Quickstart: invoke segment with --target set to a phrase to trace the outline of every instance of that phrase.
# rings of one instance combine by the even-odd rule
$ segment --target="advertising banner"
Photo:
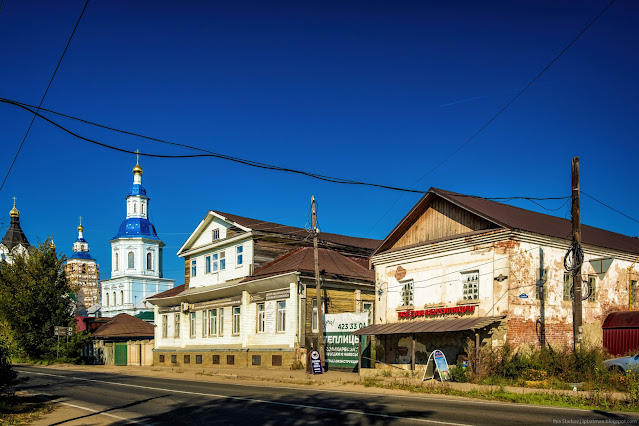
[[[351,369],[357,366],[359,354],[359,336],[351,335],[350,333],[366,326],[368,319],[368,312],[358,314],[352,313],[330,314],[324,315],[325,346],[326,350],[326,360],[328,368],[347,368]]]

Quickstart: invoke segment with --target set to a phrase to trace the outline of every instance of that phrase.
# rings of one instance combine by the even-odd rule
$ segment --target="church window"
[[[133,213],[137,213],[137,203],[134,202],[133,205]]]
[[[143,202],[141,205],[141,213],[144,214],[145,212],[145,205]]]
[[[152,253],[147,253],[147,270],[153,270],[153,262]]]
[[[121,305],[124,305],[124,291],[121,290],[120,293],[120,299]]]
[[[236,265],[239,266],[243,264],[243,245],[242,247],[241,245],[236,247],[236,251],[237,259]]]
[[[132,251],[128,253],[128,268],[130,269],[134,269],[134,254]]]
[[[196,261],[194,258],[191,262],[191,276],[194,277],[196,276]]]
[[[114,306],[117,305],[116,294],[115,290],[113,293],[112,291],[113,304]]]
[[[106,299],[106,304],[104,305],[109,306],[109,294],[107,293],[105,293]]]
[[[115,252],[114,259],[114,270],[116,270],[116,272],[119,268],[119,256],[118,252]]]

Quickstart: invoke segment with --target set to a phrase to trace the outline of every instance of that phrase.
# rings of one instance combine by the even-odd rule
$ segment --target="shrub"
[[[8,347],[4,339],[0,339],[0,396],[7,393],[10,393],[10,388],[23,382],[25,379],[18,378],[18,374],[13,369],[10,360],[10,356]]]
[[[469,381],[467,376],[468,372],[468,367],[464,367],[460,361],[457,364],[449,368],[449,374],[450,380],[457,382],[463,383]]]

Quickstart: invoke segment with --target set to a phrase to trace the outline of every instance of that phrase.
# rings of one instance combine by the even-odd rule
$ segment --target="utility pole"
[[[324,366],[324,361],[325,357],[324,352],[323,323],[322,296],[321,298],[321,284],[319,268],[318,241],[318,237],[319,231],[317,225],[316,206],[314,196],[311,197],[312,209],[312,226],[314,250],[314,263],[315,273],[316,295],[318,314],[318,347],[317,349],[320,354],[321,365]]]
[[[573,259],[580,257],[575,255],[581,244],[580,204],[579,162],[579,157],[572,158],[572,210],[571,214],[572,218],[572,241],[574,248]],[[574,267],[572,272],[573,282],[573,330],[574,350],[576,351],[581,348],[583,330],[582,323],[582,288],[581,265],[579,262],[579,265]]]

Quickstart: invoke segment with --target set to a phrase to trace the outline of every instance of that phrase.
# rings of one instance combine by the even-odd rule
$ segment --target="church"
[[[78,232],[78,237],[73,245],[73,253],[67,260],[65,267],[65,273],[70,285],[74,289],[76,296],[76,310],[79,315],[87,315],[87,311],[92,307],[96,308],[99,303],[99,268],[96,261],[89,252],[89,244],[84,238],[83,234],[84,228],[82,225],[80,216],[80,223],[77,228]]]
[[[8,229],[0,243],[0,262],[5,261],[9,263],[12,263],[15,256],[28,254],[28,249],[31,247],[20,225],[20,213],[16,207],[15,196],[13,199],[13,207],[10,211],[10,224]]]
[[[174,280],[163,278],[162,264],[164,243],[160,239],[153,224],[148,220],[149,204],[150,199],[147,195],[146,190],[142,185],[142,175],[143,171],[138,161],[133,169],[133,183],[126,198],[126,217],[121,224],[117,233],[111,240],[111,278],[101,282],[101,308],[102,316],[111,317],[123,313],[135,315],[148,310],[144,303],[147,297],[174,288]]]

